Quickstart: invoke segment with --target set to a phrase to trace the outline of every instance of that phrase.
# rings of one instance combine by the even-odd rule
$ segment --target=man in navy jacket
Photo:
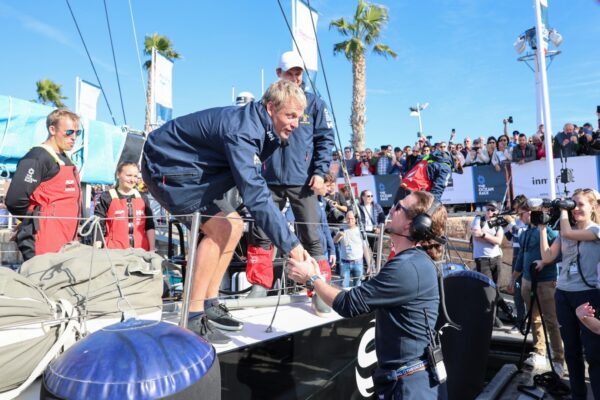
[[[330,115],[323,100],[311,93],[306,93],[307,104],[294,135],[282,144],[264,164],[263,175],[271,191],[275,203],[282,209],[288,199],[296,220],[298,237],[311,256],[317,259],[324,273],[330,275],[330,267],[325,259],[319,233],[320,212],[316,192],[324,186],[324,176],[328,171],[331,158],[331,151],[334,146],[334,137]],[[263,295],[272,285],[273,281],[272,249],[270,240],[260,228],[255,225],[248,251],[247,278],[254,286],[250,297]],[[290,81],[301,87],[304,64],[297,52],[290,51],[282,54],[276,73],[280,79]]]
[[[199,243],[193,279],[189,327],[215,344],[223,344],[231,339],[213,328],[211,324],[226,330],[242,330],[242,323],[232,318],[225,306],[217,301],[218,289],[243,230],[243,222],[233,208],[223,197],[226,192],[236,185],[253,218],[278,248],[295,259],[302,259],[303,248],[296,236],[290,232],[285,218],[274,203],[261,172],[262,163],[291,135],[304,111],[306,100],[302,89],[289,81],[279,81],[270,86],[259,103],[252,102],[243,107],[226,107],[210,109],[183,116],[168,122],[150,134],[145,144],[142,165],[143,178],[149,190],[159,203],[177,217],[199,211],[203,216],[201,231],[203,235]]]

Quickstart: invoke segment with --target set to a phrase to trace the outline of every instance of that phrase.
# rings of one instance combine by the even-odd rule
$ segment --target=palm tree
[[[181,59],[181,55],[173,49],[171,40],[167,37],[155,33],[150,36],[145,36],[144,45],[144,54],[151,56],[153,48],[156,48],[157,52],[171,60]],[[144,63],[144,67],[148,70],[148,83],[146,105],[145,132],[149,134],[150,128],[150,117],[151,95],[151,91],[153,83],[152,80],[151,67],[152,63],[151,58]]]
[[[61,85],[58,84],[49,79],[44,79],[36,82],[36,90],[38,98],[37,97],[37,102],[45,105],[50,104],[54,105],[57,108],[62,108],[66,106],[62,101],[68,98],[66,96],[62,96],[61,91]]]
[[[352,142],[353,148],[361,152],[364,148],[365,132],[366,64],[365,53],[370,47],[376,54],[396,58],[397,54],[387,45],[380,43],[376,43],[381,33],[382,28],[388,23],[388,11],[386,7],[368,2],[364,0],[359,0],[352,23],[343,18],[330,22],[330,28],[335,27],[339,33],[349,38],[345,41],[334,44],[334,54],[343,53],[348,60],[352,62],[353,80],[353,94],[351,112]]]

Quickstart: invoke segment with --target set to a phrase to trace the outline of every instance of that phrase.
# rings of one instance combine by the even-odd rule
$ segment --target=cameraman
[[[335,178],[327,173],[324,179],[324,184],[327,188],[327,195],[323,199],[326,203],[325,211],[326,213],[328,222],[333,224],[342,222],[340,221],[344,219],[344,214],[348,211],[347,200],[343,194],[335,191]]]
[[[573,399],[586,399],[587,391],[585,379],[583,354],[589,366],[588,372],[594,398],[600,399],[600,337],[594,334],[579,322],[576,312],[577,307],[584,303],[588,303],[595,309],[600,308],[600,292],[596,286],[598,281],[597,267],[600,262],[600,228],[597,211],[597,197],[594,190],[586,189],[579,189],[574,192],[573,199],[575,206],[571,213],[575,223],[573,227],[569,224],[569,213],[565,210],[561,210],[560,223],[560,233],[556,240],[549,247],[545,228],[540,230],[540,247],[543,263],[550,263],[562,254],[561,268],[555,296],[556,310],[565,352],[565,359],[569,373],[569,380]]]
[[[517,279],[522,275],[522,296],[530,313],[534,346],[534,351],[523,363],[532,367],[544,367],[546,363],[546,346],[540,311],[535,301],[531,298],[532,290],[536,293],[550,340],[552,350],[554,370],[559,376],[563,375],[564,352],[557,319],[554,298],[558,269],[555,262],[543,263],[540,251],[540,230],[545,230],[546,242],[550,246],[559,233],[547,226],[538,227],[533,225],[531,219],[531,211],[526,203],[520,206],[518,210],[521,220],[529,227],[519,235],[520,248],[512,278],[508,291],[513,291]]]
[[[502,263],[502,252],[500,246],[504,236],[504,230],[499,226],[490,225],[498,216],[499,211],[498,204],[494,201],[489,201],[486,205],[486,214],[481,217],[476,217],[471,224],[471,229],[473,241],[473,257],[475,261],[477,271],[485,275],[497,284],[499,274]],[[498,306],[510,316],[512,317],[512,310],[498,294]],[[496,317],[495,324],[496,327],[503,327],[502,323],[498,317]]]

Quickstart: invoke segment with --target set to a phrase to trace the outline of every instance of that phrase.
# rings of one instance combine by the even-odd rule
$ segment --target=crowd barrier
[[[509,194],[517,195],[522,194],[528,197],[549,197],[549,172],[546,160],[538,160],[523,164],[513,163],[498,171],[491,165],[464,167],[464,174],[453,173],[441,201],[446,204],[483,203],[492,200],[502,202],[507,191],[507,182],[512,186]],[[370,190],[374,195],[375,201],[384,207],[392,207],[393,199],[400,182],[399,176],[393,175],[375,175],[369,176],[351,177],[351,185],[357,200],[361,190]],[[572,169],[574,180],[566,186],[570,196],[576,188],[587,188],[598,189],[600,185],[600,156],[580,156],[566,159],[566,168]],[[553,159],[554,165],[557,195],[564,195],[565,185],[560,182],[560,172],[562,164],[560,159]],[[337,178],[338,189],[344,185],[344,178]]]

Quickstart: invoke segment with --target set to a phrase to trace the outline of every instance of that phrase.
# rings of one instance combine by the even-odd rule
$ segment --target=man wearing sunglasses
[[[68,154],[73,149],[76,139],[81,133],[79,117],[74,113],[66,109],[56,109],[48,115],[46,121],[48,136],[45,142],[32,148],[19,162],[6,197],[7,208],[14,216],[33,216],[37,218],[23,218],[17,232],[17,245],[25,260],[44,253],[56,252],[65,244],[77,237],[78,218],[81,214],[81,199],[79,175]]]
[[[431,378],[433,366],[423,356],[430,344],[430,335],[437,319],[439,304],[439,292],[436,269],[433,260],[441,260],[443,247],[438,241],[445,233],[446,208],[442,206],[434,206],[434,196],[426,192],[415,192],[400,201],[390,212],[390,219],[386,227],[397,254],[386,263],[378,274],[360,285],[347,291],[329,284],[318,273],[319,268],[315,260],[305,253],[305,260],[290,260],[287,267],[288,277],[298,283],[312,286],[317,294],[341,316],[349,318],[375,311],[376,326],[375,333],[375,348],[378,364],[374,374],[375,390],[380,398],[390,399],[407,398],[438,399],[438,388]],[[420,238],[412,223],[425,214],[430,214],[431,228]]]

